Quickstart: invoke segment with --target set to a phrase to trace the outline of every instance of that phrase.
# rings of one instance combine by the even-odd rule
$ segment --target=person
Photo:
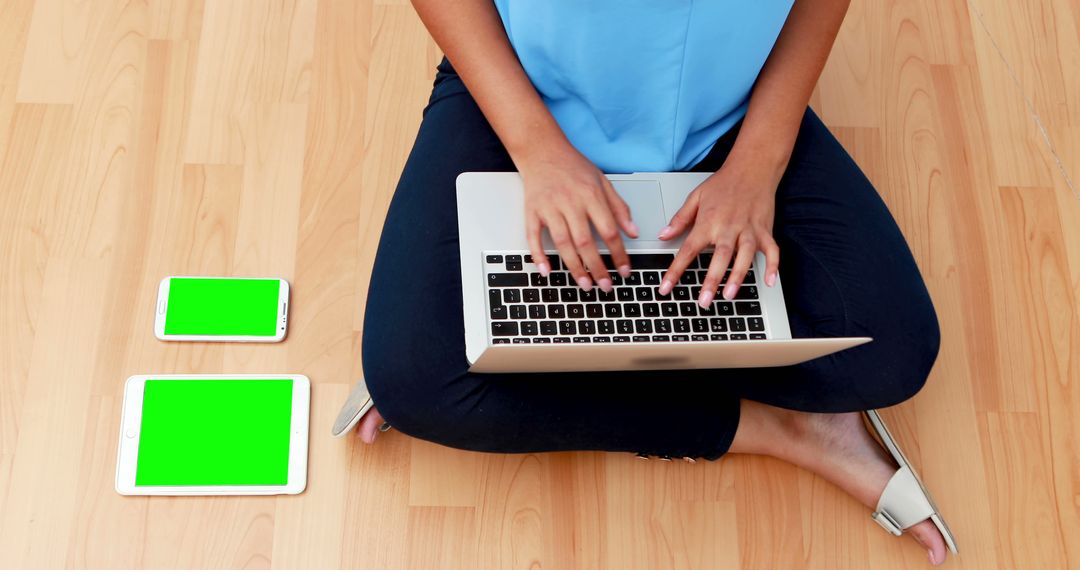
[[[940,331],[933,305],[906,241],[876,190],[807,104],[847,10],[847,0],[690,1],[562,0],[413,0],[414,7],[444,53],[419,131],[388,211],[372,273],[363,329],[362,368],[376,407],[363,418],[358,432],[370,444],[384,420],[406,434],[462,449],[506,453],[569,450],[599,450],[714,460],[726,453],[768,454],[815,472],[873,509],[897,467],[863,424],[860,412],[901,403],[921,390],[939,351]],[[540,272],[548,271],[540,233],[547,231],[580,288],[612,288],[612,270],[625,275],[631,266],[621,236],[638,236],[633,216],[602,173],[682,170],[713,172],[688,198],[659,238],[686,237],[659,289],[670,288],[697,253],[708,247],[715,252],[698,303],[733,298],[757,250],[766,255],[765,286],[775,285],[783,252],[784,292],[794,337],[871,336],[871,343],[794,366],[753,369],[524,374],[472,374],[465,356],[454,178],[466,171],[519,171],[524,183],[527,238]],[[907,529],[936,565],[946,560],[942,533],[928,519]],[[609,248],[613,267],[605,267],[592,228]],[[725,267],[734,260],[729,279],[721,283]]]

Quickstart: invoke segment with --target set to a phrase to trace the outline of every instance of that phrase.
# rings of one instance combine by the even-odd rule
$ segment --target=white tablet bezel
[[[281,342],[287,334],[288,310],[290,287],[288,282],[284,279],[276,277],[231,277],[209,276],[183,276],[177,275],[164,277],[159,284],[158,294],[156,303],[154,332],[157,339],[164,341],[199,341],[222,342],[255,342],[272,343]],[[202,279],[259,280],[266,280],[271,279],[279,281],[278,309],[276,333],[274,336],[229,335],[169,335],[165,333],[165,323],[167,314],[170,283],[173,278]]]
[[[128,378],[125,385],[117,458],[115,489],[122,495],[267,495],[298,494],[306,488],[310,398],[310,381],[305,375],[262,374],[216,375],[136,375]],[[278,486],[257,486],[247,485],[225,486],[135,486],[135,480],[140,436],[142,407],[145,384],[147,379],[162,380],[206,380],[287,379],[293,382],[288,475],[287,484]]]

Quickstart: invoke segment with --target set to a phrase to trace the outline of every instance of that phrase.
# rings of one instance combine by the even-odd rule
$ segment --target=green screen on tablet
[[[290,379],[262,379],[160,380],[148,379],[145,383],[135,486],[286,485],[288,479],[293,383]]]
[[[171,278],[169,288],[164,333],[170,335],[275,336],[277,332],[278,307],[280,280],[274,279],[175,278]]]

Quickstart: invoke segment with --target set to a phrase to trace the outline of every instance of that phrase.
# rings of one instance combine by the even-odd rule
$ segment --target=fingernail
[[[935,559],[934,554],[932,550],[928,549],[928,556],[929,560],[932,565],[936,565],[937,563]]]
[[[610,292],[612,289],[612,283],[610,279],[606,278],[602,278],[597,281],[597,286],[605,292]]]
[[[709,304],[713,301],[714,296],[713,292],[707,290],[703,290],[700,298],[699,305],[703,308],[707,308]]]
[[[629,221],[629,228],[631,232],[631,234],[635,237],[640,234],[639,233],[639,228],[633,221]]]
[[[550,267],[549,264],[545,262],[540,262],[542,263],[537,264],[537,268],[541,275],[547,277],[550,271]]]
[[[770,287],[774,287],[777,277],[777,273],[774,271],[768,274],[766,278],[766,284]]]
[[[629,265],[622,265],[618,267],[618,272],[622,277],[626,278],[630,276],[630,272],[631,270]]]
[[[588,291],[592,289],[592,284],[589,278],[585,276],[577,278],[576,282],[581,289]]]
[[[666,295],[670,292],[673,287],[673,283],[671,281],[664,279],[659,288],[659,293],[662,295]]]
[[[669,225],[667,226],[666,226],[659,232],[658,237],[662,239],[671,231],[671,226]]]
[[[733,285],[729,285],[724,288],[723,297],[727,300],[732,300],[735,295],[735,289]]]

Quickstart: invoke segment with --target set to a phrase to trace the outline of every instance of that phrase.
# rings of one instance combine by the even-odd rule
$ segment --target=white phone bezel
[[[301,493],[306,488],[310,398],[310,380],[305,375],[262,374],[216,375],[135,375],[128,378],[125,384],[117,457],[115,488],[120,495],[182,495],[189,496],[212,495],[276,495]],[[179,379],[190,380],[204,380],[287,379],[293,382],[288,475],[287,484],[278,486],[261,486],[247,485],[223,486],[135,486],[135,479],[140,437],[142,406],[146,379],[163,380]]]
[[[158,294],[155,309],[155,323],[154,327],[155,337],[163,341],[200,341],[223,342],[261,342],[270,343],[281,342],[287,334],[288,310],[290,287],[287,280],[276,277],[228,277],[206,276],[183,276],[177,275],[164,277],[159,284]],[[168,298],[170,283],[173,278],[216,279],[245,280],[259,280],[274,279],[279,281],[277,326],[275,336],[225,335],[165,335],[165,323],[168,306]]]

